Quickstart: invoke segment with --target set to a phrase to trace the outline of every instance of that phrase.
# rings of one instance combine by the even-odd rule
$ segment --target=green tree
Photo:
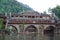
[[[0,31],[2,29],[3,25],[3,20],[4,19],[0,18]]]
[[[0,0],[0,13],[11,13],[9,12],[14,13],[22,12],[24,10],[25,11],[29,10],[33,10],[33,9],[26,5],[15,0]]]
[[[58,4],[57,6],[51,9],[52,8],[49,8],[49,12],[54,13],[59,19],[60,17],[60,6]]]

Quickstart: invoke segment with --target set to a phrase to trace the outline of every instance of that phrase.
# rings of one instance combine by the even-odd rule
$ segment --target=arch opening
[[[17,28],[16,27],[12,25],[8,25],[8,27],[7,27],[5,32],[8,34],[17,34],[18,32]]]
[[[44,34],[49,34],[54,33],[55,26],[54,28],[54,26],[50,26],[48,27],[44,30]]]
[[[37,28],[33,25],[31,25],[26,28],[25,29],[25,34],[26,40],[28,39],[29,40],[33,40],[37,39],[37,34],[38,36],[37,32],[38,32]],[[31,37],[33,38],[30,38]]]
[[[29,26],[25,29],[25,31],[30,32],[37,32],[37,28],[35,26],[31,25]]]

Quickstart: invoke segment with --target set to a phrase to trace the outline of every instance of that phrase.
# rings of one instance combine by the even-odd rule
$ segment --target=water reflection
[[[49,40],[54,40],[54,34],[52,33],[47,33],[49,34],[44,34],[45,39],[44,37],[44,39]]]
[[[25,33],[21,33],[17,35],[12,35],[14,34],[10,35],[6,35],[5,38],[5,40],[60,40],[60,34],[56,34],[50,33],[42,35],[39,33],[35,33],[37,34],[33,33],[29,33],[29,35]],[[38,35],[39,34],[39,37]]]
[[[47,37],[47,40],[54,40],[54,29],[56,29],[52,26],[47,27],[44,31],[44,36]]]

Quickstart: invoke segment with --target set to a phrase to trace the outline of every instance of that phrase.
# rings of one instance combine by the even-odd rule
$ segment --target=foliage
[[[9,12],[14,13],[16,13],[29,10],[31,10],[33,9],[28,6],[24,4],[20,3],[15,0],[0,0],[0,13],[11,13]]]
[[[10,31],[11,30],[7,27],[5,30],[5,33],[9,33]]]
[[[24,24],[19,24],[20,27],[24,27]]]
[[[49,8],[49,12],[54,13],[59,19],[60,17],[60,6],[58,4],[57,6],[51,9],[52,8]]]
[[[4,19],[0,18],[0,31],[2,29],[3,25],[3,20]]]

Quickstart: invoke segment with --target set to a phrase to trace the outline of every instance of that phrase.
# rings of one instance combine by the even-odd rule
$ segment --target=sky
[[[57,6],[55,5],[60,5],[60,0],[16,0],[19,2],[23,2],[21,3],[26,4],[36,11],[40,12],[47,11],[47,13],[49,8],[53,8]]]

